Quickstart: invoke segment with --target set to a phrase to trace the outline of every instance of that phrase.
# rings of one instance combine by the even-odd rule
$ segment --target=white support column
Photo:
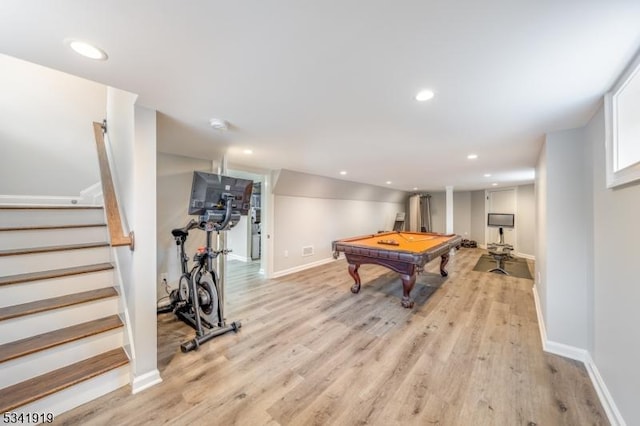
[[[453,218],[454,218],[453,211],[453,186],[446,186],[446,232],[448,234],[452,234],[454,229]]]

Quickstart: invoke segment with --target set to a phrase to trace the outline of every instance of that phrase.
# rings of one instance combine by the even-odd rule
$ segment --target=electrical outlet
[[[159,277],[161,283],[166,282],[168,283],[168,275],[165,271],[165,273],[161,273]]]
[[[288,257],[288,250],[284,250],[284,256],[285,258]]]

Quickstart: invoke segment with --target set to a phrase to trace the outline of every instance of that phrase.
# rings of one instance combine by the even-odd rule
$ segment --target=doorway
[[[498,213],[515,214],[517,206],[516,203],[516,188],[507,188],[503,189],[486,190],[486,213]],[[511,228],[507,227],[500,228],[486,225],[487,221],[485,216],[485,240],[487,244],[500,242],[499,230],[503,228],[503,233],[504,243],[512,245],[517,253],[516,240],[517,242],[516,233],[517,231],[515,227]]]

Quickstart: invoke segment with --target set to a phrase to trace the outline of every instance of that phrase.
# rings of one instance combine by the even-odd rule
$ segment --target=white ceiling
[[[159,110],[159,151],[218,160],[226,149],[229,164],[263,168],[288,169],[371,184],[406,190],[439,190],[450,184],[456,189],[482,189],[497,181],[502,186],[530,182],[544,133],[584,125],[600,105],[601,98],[640,46],[640,1],[599,0],[567,1],[534,0],[437,1],[339,0],[244,0],[230,1],[202,0],[83,0],[1,0],[0,5],[0,52],[139,94],[139,104]],[[107,51],[110,60],[101,63],[79,57],[64,45],[67,38],[85,39]],[[209,127],[209,118],[225,118],[232,127],[225,133]],[[418,104],[413,97],[422,88],[434,89],[435,99]],[[480,157],[472,161],[465,157],[472,152]],[[242,154],[244,148],[253,149],[253,155]]]

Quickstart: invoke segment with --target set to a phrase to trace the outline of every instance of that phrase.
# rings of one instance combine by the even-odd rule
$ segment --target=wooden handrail
[[[104,123],[94,122],[93,127],[96,141],[103,195],[105,211],[111,242],[111,246],[123,246],[128,245],[133,252],[134,249],[134,234],[132,230],[128,235],[124,235],[121,218],[110,168],[104,138]]]

